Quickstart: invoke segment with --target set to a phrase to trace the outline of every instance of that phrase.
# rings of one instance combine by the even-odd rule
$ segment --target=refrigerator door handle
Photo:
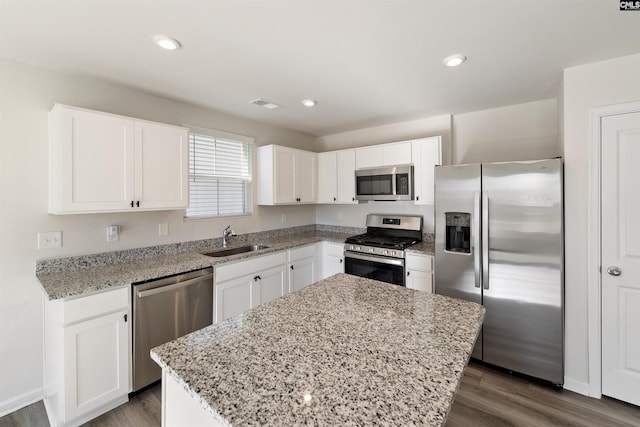
[[[481,255],[481,230],[480,226],[481,210],[481,206],[480,202],[481,200],[480,192],[474,192],[474,198],[473,229],[473,243],[474,263],[475,285],[476,289],[482,287],[481,262],[482,262]]]
[[[489,288],[489,217],[489,199],[487,191],[483,191],[482,194],[482,253],[482,279],[483,289],[488,290]]]

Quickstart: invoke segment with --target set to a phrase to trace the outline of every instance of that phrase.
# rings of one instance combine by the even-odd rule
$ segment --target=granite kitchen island
[[[338,274],[242,314],[155,348],[151,352],[152,357],[163,369],[163,425],[279,425],[444,425],[484,317],[484,308],[478,304],[413,290],[350,275]]]

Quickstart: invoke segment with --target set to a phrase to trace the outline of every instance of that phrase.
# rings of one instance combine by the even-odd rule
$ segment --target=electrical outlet
[[[169,224],[165,222],[166,223],[159,223],[158,228],[159,237],[160,236],[167,236],[169,233]]]
[[[57,231],[55,232],[42,232],[38,233],[38,249],[58,248],[62,246],[62,231]]]
[[[342,221],[343,219],[343,213],[341,212],[337,212],[337,219],[338,221]]]
[[[119,226],[117,225],[111,225],[107,227],[107,242],[118,241],[119,239]]]
[[[282,213],[281,216],[281,222],[284,223],[286,222],[286,213]]]

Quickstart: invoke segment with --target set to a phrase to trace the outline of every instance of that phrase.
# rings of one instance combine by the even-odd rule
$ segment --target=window
[[[244,215],[252,212],[252,193],[251,189],[252,173],[253,138],[209,130],[193,129],[189,136],[189,206],[186,212],[186,216],[191,218],[221,216]]]

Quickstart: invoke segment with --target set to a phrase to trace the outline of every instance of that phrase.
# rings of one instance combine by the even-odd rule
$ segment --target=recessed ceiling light
[[[443,60],[443,62],[446,66],[451,67],[455,67],[461,65],[467,59],[466,56],[460,54],[456,54],[448,57]]]
[[[155,41],[161,48],[169,50],[175,50],[181,47],[181,45],[177,40],[164,36],[157,36],[153,38]]]
[[[317,101],[312,99],[306,99],[301,101],[304,106],[308,107],[312,107],[316,105],[317,103]]]

